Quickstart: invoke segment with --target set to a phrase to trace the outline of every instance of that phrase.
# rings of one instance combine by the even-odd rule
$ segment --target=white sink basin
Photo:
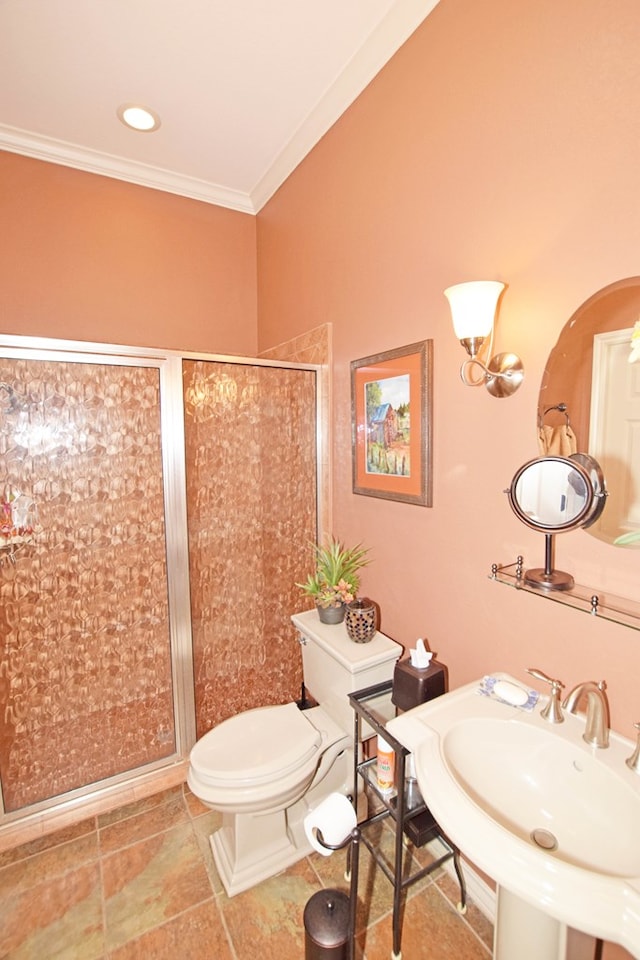
[[[633,743],[612,733],[608,749],[598,749],[583,742],[584,716],[565,714],[565,722],[554,726],[540,717],[544,696],[531,712],[478,694],[480,680],[423,705],[391,721],[388,729],[414,753],[418,780],[423,796],[442,829],[470,860],[496,880],[499,885],[568,926],[597,937],[620,943],[635,956],[640,958],[640,776],[629,770],[624,761],[633,751]]]
[[[557,735],[549,724],[549,730],[516,721],[505,723],[503,719],[483,718],[458,722],[443,736],[442,751],[449,772],[463,790],[497,823],[525,842],[531,842],[549,851],[551,856],[594,871],[624,877],[640,876],[640,795],[595,757]]]

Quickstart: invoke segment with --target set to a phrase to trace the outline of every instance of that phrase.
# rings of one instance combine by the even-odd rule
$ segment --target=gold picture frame
[[[433,340],[425,340],[351,362],[352,447],[353,493],[432,507],[432,440]]]

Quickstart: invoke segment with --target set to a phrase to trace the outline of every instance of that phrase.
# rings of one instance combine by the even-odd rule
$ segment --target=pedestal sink
[[[619,943],[640,959],[640,777],[624,763],[635,745],[612,732],[608,749],[598,749],[583,742],[584,717],[566,713],[563,724],[550,724],[540,716],[545,697],[531,709],[516,707],[479,693],[481,679],[405,713],[389,723],[389,729],[414,755],[418,781],[423,795],[438,823],[465,855],[499,884],[494,953],[496,960],[593,958],[593,937]],[[526,687],[513,677],[497,673],[498,678]]]

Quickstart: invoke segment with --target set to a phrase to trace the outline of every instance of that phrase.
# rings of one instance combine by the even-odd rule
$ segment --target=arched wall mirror
[[[565,325],[548,359],[542,381],[539,398],[538,422],[561,427],[568,419],[576,439],[576,450],[589,454],[598,461],[606,478],[608,491],[607,510],[587,528],[595,537],[612,544],[619,536],[637,533],[639,538],[632,545],[640,548],[640,362],[628,363],[632,330],[640,315],[640,277],[632,277],[615,282],[599,291],[582,304]],[[566,410],[557,409],[563,403]]]
[[[517,471],[507,492],[510,504],[519,519],[528,526],[545,534],[545,567],[525,571],[524,580],[527,584],[549,590],[571,590],[575,584],[572,575],[554,568],[554,534],[596,524],[603,512],[607,497],[603,474],[597,461],[588,455],[577,453],[567,458],[554,456],[534,459],[525,464]]]

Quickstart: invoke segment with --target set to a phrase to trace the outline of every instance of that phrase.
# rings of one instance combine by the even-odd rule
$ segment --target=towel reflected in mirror
[[[570,425],[568,424],[553,426],[543,424],[539,427],[538,436],[539,451],[541,456],[556,456],[567,457],[577,452],[577,443],[575,435]]]

